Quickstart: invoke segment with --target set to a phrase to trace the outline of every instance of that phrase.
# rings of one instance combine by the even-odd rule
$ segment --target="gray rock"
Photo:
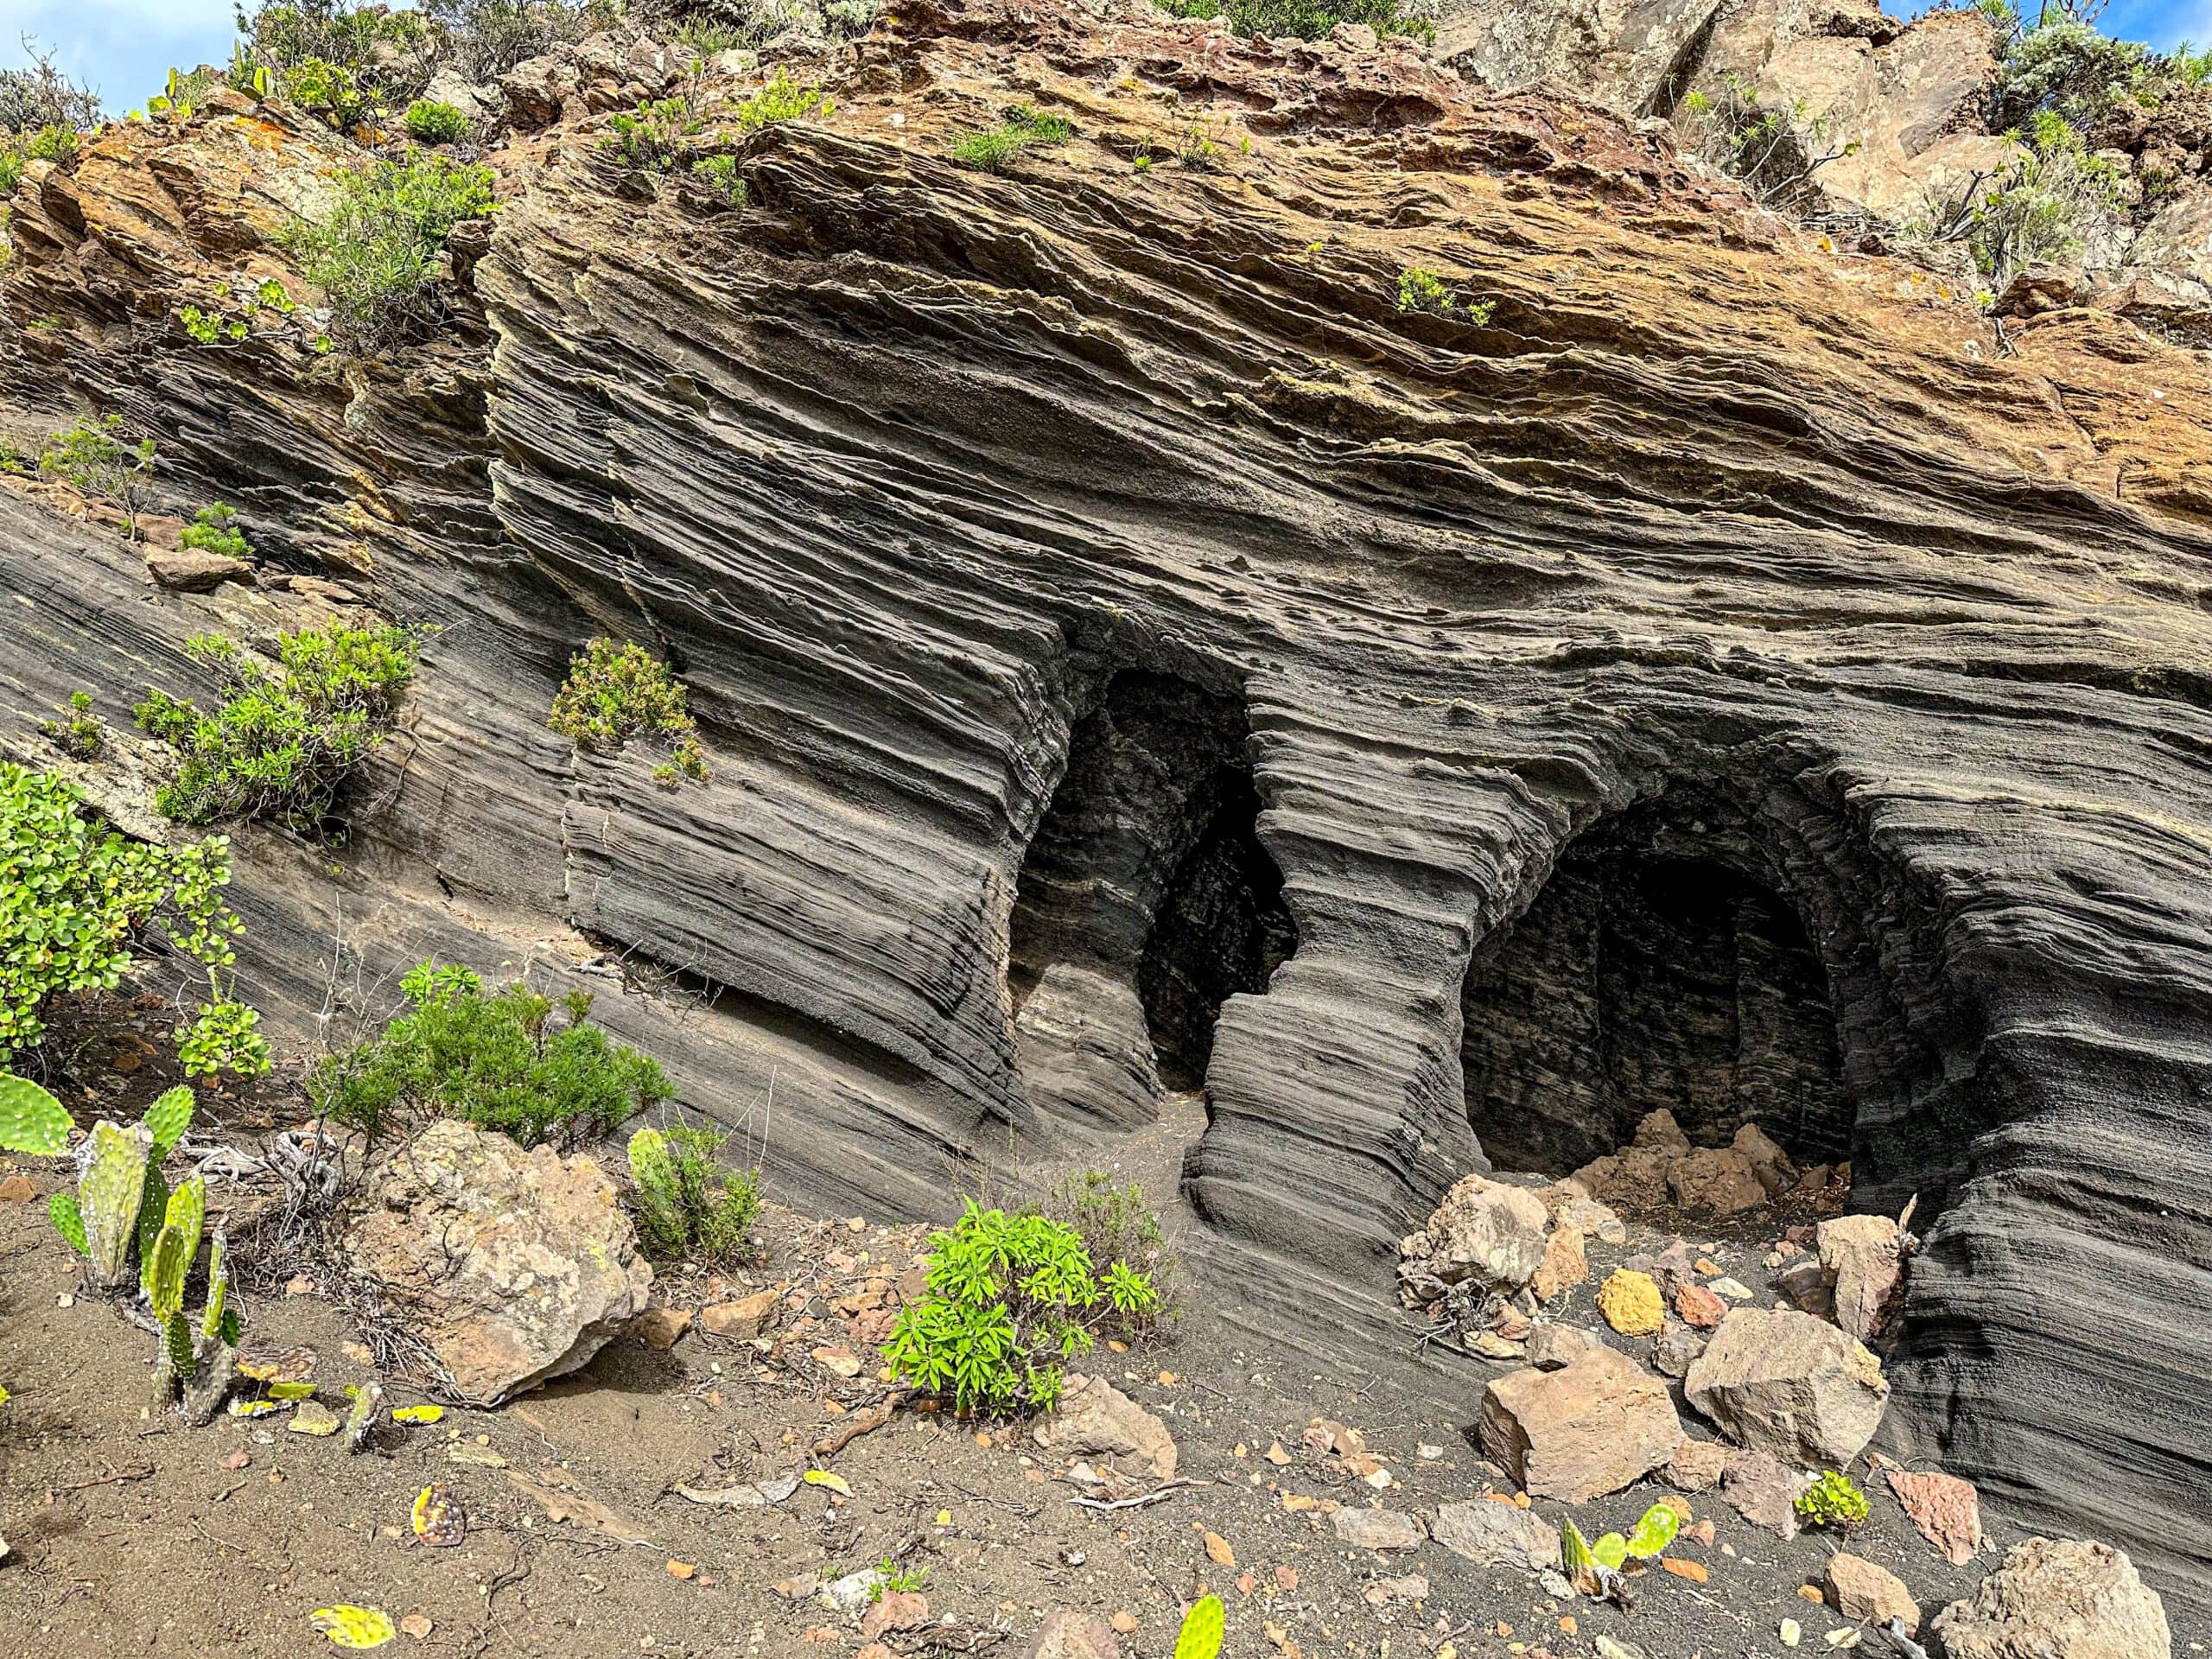
[[[1594,1348],[1605,1345],[1593,1332],[1580,1327],[1544,1321],[1535,1324],[1525,1343],[1526,1356],[1532,1365],[1541,1370],[1554,1370],[1564,1368]]]
[[[1345,1506],[1334,1511],[1330,1518],[1337,1537],[1354,1548],[1380,1551],[1418,1548],[1427,1535],[1420,1516],[1387,1509]]]
[[[1479,1565],[1522,1567],[1535,1570],[1558,1569],[1563,1562],[1559,1529],[1532,1511],[1512,1503],[1484,1500],[1441,1504],[1431,1529],[1431,1535],[1441,1546]]]
[[[1685,1394],[1690,1404],[1746,1446],[1814,1467],[1840,1467],[1856,1457],[1874,1434],[1890,1394],[1878,1359],[1859,1342],[1824,1322],[1790,1310],[1768,1311],[1745,1307],[1731,1312],[1686,1374]]]
[[[1122,1649],[1109,1624],[1094,1614],[1062,1609],[1049,1615],[1036,1637],[1022,1651],[1021,1659],[1121,1659]]]
[[[1794,1501],[1814,1484],[1811,1474],[1788,1467],[1769,1452],[1737,1448],[1725,1453],[1720,1480],[1721,1495],[1748,1522],[1785,1539],[1794,1537],[1801,1529]]]
[[[1174,1477],[1179,1452],[1165,1423],[1102,1378],[1080,1374],[1067,1376],[1057,1406],[1037,1420],[1031,1433],[1037,1446],[1057,1458],[1109,1458],[1128,1472],[1142,1472],[1164,1480]]]
[[[581,1368],[646,1307],[652,1279],[614,1185],[592,1158],[563,1157],[547,1146],[525,1153],[503,1135],[443,1119],[429,1125],[371,1173],[363,1213],[344,1237],[345,1260],[402,1343],[420,1347],[450,1378],[454,1395],[469,1404],[493,1407],[541,1382]]]
[[[1551,1223],[1550,1213],[1535,1191],[1470,1174],[1455,1183],[1427,1224],[1427,1247],[1421,1255],[1422,1269],[1449,1284],[1471,1280],[1488,1287],[1514,1292],[1528,1282],[1543,1261]]]
[[[1949,1659],[2171,1659],[2171,1630],[2159,1598],[2145,1586],[2126,1554],[2101,1542],[2031,1538],[2012,1548],[2001,1568],[1985,1580],[1973,1595],[1948,1605],[1932,1623]]]
[[[470,83],[451,67],[441,68],[427,85],[421,96],[424,100],[451,105],[474,123],[497,118],[504,107],[504,99],[497,87]]]
[[[1817,1232],[1819,1262],[1823,1276],[1832,1288],[1835,1321],[1848,1335],[1869,1341],[1883,1334],[1892,1319],[1902,1297],[1904,1267],[1902,1236],[1895,1222],[1884,1216],[1861,1214],[1821,1221]]]

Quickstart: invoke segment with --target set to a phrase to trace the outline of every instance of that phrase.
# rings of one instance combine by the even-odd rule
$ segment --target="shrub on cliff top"
[[[578,991],[563,999],[566,1024],[553,1024],[553,1002],[520,983],[486,995],[477,976],[464,968],[425,962],[401,981],[409,1007],[378,1037],[325,1059],[308,1082],[315,1108],[375,1137],[401,1122],[452,1116],[507,1135],[525,1147],[548,1142],[566,1147],[610,1132],[627,1118],[671,1099],[673,1091],[658,1063],[589,1024],[590,995]]]
[[[442,315],[435,293],[440,257],[453,226],[493,210],[493,175],[487,166],[459,164],[435,154],[400,162],[379,161],[340,180],[339,204],[319,226],[299,220],[288,231],[284,244],[324,293],[331,311],[331,334],[360,350],[398,343],[434,326]]]
[[[155,688],[133,709],[141,729],[175,749],[181,758],[175,777],[156,790],[156,809],[175,822],[198,824],[238,818],[274,818],[302,830],[315,829],[330,811],[340,787],[395,723],[399,695],[413,676],[416,644],[414,635],[398,627],[357,628],[339,626],[283,635],[277,644],[278,668],[257,666],[229,639],[204,635],[187,642],[193,658],[220,680],[224,700],[212,715]]]
[[[1399,0],[1156,0],[1162,9],[1179,16],[1195,18],[1226,17],[1234,34],[1247,37],[1319,39],[1342,22],[1366,24],[1380,36],[1407,35],[1433,41],[1434,23],[1427,18],[1402,16]]]
[[[101,118],[101,106],[99,93],[73,80],[57,67],[53,54],[32,49],[24,66],[0,70],[0,129],[21,135],[54,126],[73,131],[95,126]]]

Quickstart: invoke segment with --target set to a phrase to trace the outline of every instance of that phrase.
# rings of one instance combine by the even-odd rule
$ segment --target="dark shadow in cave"
[[[1497,1165],[1562,1175],[1625,1144],[1647,1112],[1671,1110],[1694,1146],[1725,1146],[1742,1124],[1755,1123],[1802,1166],[1849,1159],[1856,1112],[1843,1076],[1828,976],[1796,910],[1736,851],[1705,848],[1672,825],[1662,802],[1611,821],[1570,847],[1528,911],[1478,950],[1464,988],[1462,1054],[1471,1124]]]
[[[1033,1099],[1120,1122],[1147,1115],[1160,1088],[1193,1088],[1203,1077],[1221,1004],[1232,994],[1259,991],[1295,947],[1295,928],[1282,897],[1282,876],[1257,838],[1260,803],[1246,749],[1249,725],[1243,699],[1174,676],[1131,670],[1115,675],[1071,734],[1069,766],[1024,860],[1009,929],[1009,982],[1015,1003],[1020,1068]]]

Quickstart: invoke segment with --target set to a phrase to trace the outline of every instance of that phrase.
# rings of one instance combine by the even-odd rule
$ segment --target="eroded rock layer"
[[[692,1108],[744,1125],[792,1197],[925,1215],[1007,1133],[1141,1121],[1169,1069],[1202,1066],[1210,1119],[1185,1174],[1225,1304],[1296,1304],[1349,1344],[1388,1310],[1395,1246],[1454,1179],[1535,1131],[1478,1121],[1514,1090],[1468,1091],[1462,1023],[1470,963],[1570,898],[1587,857],[1698,868],[1727,900],[1737,980],[1790,991],[1738,1000],[1731,1076],[1774,1092],[1740,1009],[1833,1010],[1833,1071],[1859,1206],[1923,1217],[1885,1433],[2037,1519],[2119,1541],[2177,1586],[2204,1573],[2212,1280],[2212,396],[2202,359],[2097,313],[2041,318],[2006,349],[1963,298],[1900,264],[1827,252],[1610,116],[1540,95],[1486,99],[1401,45],[1248,43],[1196,22],[972,0],[905,7],[873,37],[795,71],[836,92],[834,113],[765,128],[741,151],[750,207],[613,166],[586,111],[497,153],[505,205],[464,260],[439,340],[367,365],[188,346],[175,314],[219,272],[289,271],[269,232],[346,156],[280,112],[213,106],[186,125],[124,130],[25,184],[6,287],[20,390],[80,397],[162,435],[171,487],[238,505],[283,584],[156,598],[133,550],[0,496],[0,685],[11,744],[79,684],[116,726],[143,683],[190,690],[181,641],[210,626],[263,632],[349,598],[441,630],[336,852],[256,830],[240,840],[251,987],[283,1030],[337,1036],[389,1006],[392,970],[426,954],[607,987],[606,1022],[655,1048]],[[543,724],[569,654],[598,632],[645,640],[688,680],[715,776],[671,793],[635,757],[582,758]],[[1020,99],[1065,111],[1078,135],[996,175],[953,166],[945,148]],[[1422,266],[1488,311],[1402,311],[1400,274]],[[1613,1075],[1667,1073],[1653,1006]]]

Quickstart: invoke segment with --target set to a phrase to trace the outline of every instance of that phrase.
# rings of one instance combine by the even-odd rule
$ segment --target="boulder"
[[[1479,1566],[1525,1567],[1535,1571],[1558,1570],[1563,1563],[1559,1529],[1531,1511],[1510,1503],[1484,1500],[1442,1504],[1430,1530],[1437,1543]]]
[[[474,123],[497,117],[504,105],[499,90],[488,86],[473,84],[452,67],[443,67],[434,75],[421,94],[423,100],[450,105]]]
[[[1897,1575],[1879,1565],[1845,1551],[1830,1557],[1826,1571],[1826,1587],[1829,1603],[1846,1618],[1863,1623],[1885,1626],[1893,1618],[1899,1622],[1908,1635],[1917,1633],[1921,1611],[1905,1584]]]
[[[1694,1493],[1709,1491],[1719,1484],[1730,1461],[1731,1449],[1719,1442],[1685,1440],[1675,1451],[1662,1471],[1664,1481],[1679,1491]]]
[[[1770,1194],[1758,1175],[1759,1166],[1742,1153],[1731,1148],[1690,1150],[1673,1165],[1669,1174],[1669,1191],[1675,1205],[1682,1211],[1725,1219],[1764,1205]]]
[[[1427,1535],[1418,1516],[1391,1510],[1346,1507],[1337,1510],[1330,1518],[1338,1538],[1351,1546],[1373,1550],[1417,1549]]]
[[[1886,1472],[1886,1481],[1904,1511],[1922,1535],[1941,1550],[1954,1565],[1963,1566],[1974,1558],[1986,1541],[1979,1515],[1978,1491],[1972,1483],[1939,1471],[1916,1471],[1893,1468]]]
[[[1478,1433],[1483,1451],[1531,1496],[1576,1502],[1621,1490],[1668,1460],[1684,1437],[1665,1382],[1612,1348],[1597,1347],[1560,1370],[1522,1370],[1491,1382],[1485,1391]]]
[[[448,1376],[456,1397],[486,1408],[585,1364],[646,1306],[652,1278],[613,1183],[594,1160],[541,1147],[526,1153],[504,1135],[442,1119],[423,1129],[371,1176],[365,1210],[345,1236],[345,1256],[393,1332],[404,1342],[420,1346]]]
[[[1833,1294],[1835,1323],[1848,1334],[1866,1341],[1880,1335],[1892,1316],[1900,1297],[1903,1271],[1903,1236],[1894,1221],[1880,1215],[1851,1215],[1821,1222],[1816,1230],[1820,1268]]]
[[[1527,1339],[1524,1351],[1531,1364],[1543,1370],[1560,1370],[1604,1343],[1594,1332],[1579,1327],[1545,1321],[1534,1325]]]
[[[1108,1622],[1093,1614],[1062,1610],[1049,1616],[1034,1640],[1021,1651],[1021,1659],[1121,1659],[1121,1647]]]
[[[1161,1480],[1174,1477],[1179,1451],[1162,1421],[1101,1378],[1077,1374],[1067,1377],[1058,1406],[1037,1421],[1032,1435],[1039,1447],[1057,1457],[1112,1459],[1124,1467],[1141,1470]]]
[[[1426,1270],[1449,1285],[1471,1279],[1488,1287],[1515,1292],[1527,1284],[1545,1259],[1550,1221],[1549,1212],[1535,1191],[1494,1181],[1480,1175],[1467,1175],[1453,1185],[1427,1224],[1429,1247],[1423,1262]]]
[[[1971,1597],[1952,1603],[1932,1623],[1950,1659],[2171,1659],[2171,1637],[2159,1598],[2144,1585],[2126,1554],[2101,1542],[2031,1538],[2012,1549],[2003,1567],[1983,1582]]]
[[[256,584],[254,568],[245,561],[207,550],[148,548],[143,555],[149,576],[160,586],[175,591],[195,594],[209,594],[226,582],[234,582],[251,587]]]
[[[1743,1445],[1810,1466],[1839,1468],[1858,1455],[1878,1427],[1889,1393],[1878,1358],[1858,1340],[1819,1319],[1789,1310],[1766,1311],[1745,1307],[1732,1311],[1686,1375],[1685,1384],[1688,1402]]]

